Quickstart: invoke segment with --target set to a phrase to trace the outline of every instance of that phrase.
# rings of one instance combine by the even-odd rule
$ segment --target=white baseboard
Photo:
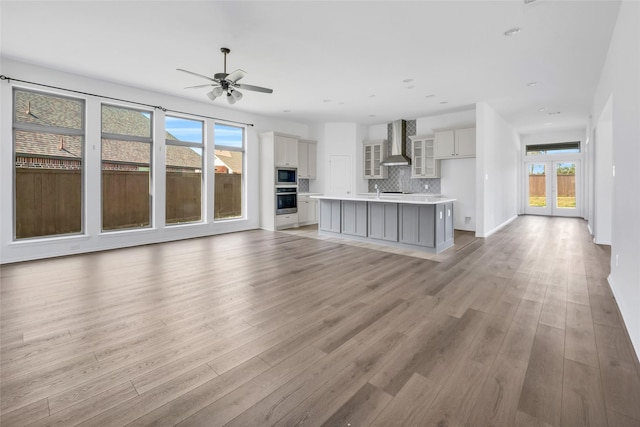
[[[608,283],[616,301],[616,305],[624,323],[632,345],[634,347],[637,359],[640,359],[640,328],[631,326],[634,325],[632,317],[631,309],[627,310],[630,307],[625,306],[623,299],[619,298],[618,288],[613,277],[610,274],[607,278]]]
[[[482,237],[486,238],[490,236],[496,232],[516,219],[517,219],[518,215],[515,215],[493,229],[488,232],[485,233],[484,236],[476,236],[478,237]]]

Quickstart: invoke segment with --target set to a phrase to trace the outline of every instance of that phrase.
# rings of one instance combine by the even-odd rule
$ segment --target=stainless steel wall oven
[[[276,192],[275,196],[276,200],[276,215],[289,214],[293,213],[297,213],[297,187],[290,187],[276,187]]]

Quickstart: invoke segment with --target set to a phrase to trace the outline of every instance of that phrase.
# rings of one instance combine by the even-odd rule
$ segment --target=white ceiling
[[[201,1],[1,1],[1,55],[14,59],[169,94],[206,101],[206,89],[183,89],[206,81],[175,70],[181,67],[207,76],[223,70],[222,46],[230,48],[228,71],[241,68],[249,73],[241,82],[275,89],[273,95],[244,91],[244,99],[230,107],[221,99],[214,101],[229,108],[303,122],[354,122],[364,124],[384,123],[399,118],[409,119],[470,108],[478,101],[488,102],[521,133],[585,127],[619,7],[618,1],[561,1],[539,0],[526,6],[523,0],[489,1],[363,1],[235,2]],[[521,27],[521,33],[507,38],[503,33],[513,27]]]

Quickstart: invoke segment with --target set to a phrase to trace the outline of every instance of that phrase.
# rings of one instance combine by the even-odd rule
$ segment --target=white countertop
[[[297,192],[298,196],[318,196],[324,194],[322,193],[304,192]]]
[[[318,199],[335,200],[360,201],[375,202],[400,203],[407,204],[436,204],[447,203],[455,201],[457,199],[445,197],[440,195],[410,194],[381,194],[378,198],[376,194],[339,195],[328,195],[312,196],[310,197]]]

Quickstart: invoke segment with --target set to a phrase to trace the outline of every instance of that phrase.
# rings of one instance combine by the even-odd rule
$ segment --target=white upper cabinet
[[[460,129],[455,131],[455,141],[457,156],[462,157],[475,157],[476,153],[476,128],[467,128],[465,129]]]
[[[475,157],[476,151],[476,128],[466,128],[464,129],[450,130],[435,133],[435,140],[434,155],[435,159],[445,159],[471,157]]]
[[[317,141],[299,140],[298,147],[298,177],[306,179],[315,179],[317,167],[316,165],[317,159]]]
[[[275,166],[298,167],[298,139],[291,137],[276,135],[275,138],[275,158],[274,160]]]
[[[412,143],[412,164],[411,166],[412,178],[440,178],[440,162],[435,159],[435,143],[433,137],[410,136]]]
[[[387,152],[387,140],[376,140],[374,141],[364,141],[364,165],[363,170],[365,179],[382,179],[387,178],[387,167],[380,165]]]

